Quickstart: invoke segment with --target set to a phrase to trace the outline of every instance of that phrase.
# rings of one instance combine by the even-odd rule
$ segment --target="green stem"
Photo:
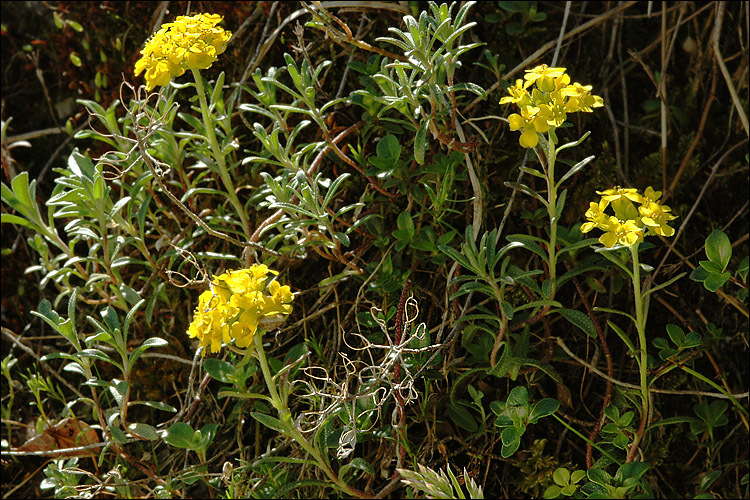
[[[646,326],[646,314],[644,308],[644,298],[641,291],[640,274],[640,267],[638,251],[639,244],[636,243],[629,246],[633,261],[633,284],[636,313],[636,326],[638,334],[640,360],[638,363],[639,367],[642,405],[642,419],[647,421],[649,413],[649,389],[647,377],[647,353]],[[641,436],[637,433],[633,445],[637,446]]]
[[[227,192],[228,199],[239,215],[245,235],[249,238],[252,233],[249,220],[243,206],[236,195],[235,188],[226,165],[226,160],[225,156],[221,151],[219,144],[214,132],[214,127],[209,115],[207,102],[201,76],[199,70],[195,69],[191,69],[196,83],[196,91],[199,99],[205,132],[208,142],[219,170],[220,176]]]
[[[548,247],[548,255],[549,277],[553,285],[553,295],[556,288],[556,262],[557,258],[556,247],[556,240],[558,219],[556,215],[557,193],[554,171],[555,171],[556,153],[556,148],[553,139],[552,134],[549,134],[548,139],[547,174],[546,179],[548,191],[548,206],[547,206],[550,223],[550,239]]]
[[[589,444],[611,460],[619,466],[623,465],[617,458],[610,454],[584,435],[578,431],[566,422],[556,414],[551,415],[556,419],[568,429],[575,434],[584,441]]]
[[[747,410],[740,404],[734,396],[725,389],[700,373],[693,370],[681,364],[676,365],[676,366],[700,380],[706,383],[725,395],[746,418],[750,417]]]
[[[274,408],[278,411],[283,428],[283,432],[295,441],[316,461],[318,465],[335,485],[342,491],[359,498],[363,498],[367,496],[362,492],[350,486],[339,478],[327,463],[320,453],[302,434],[294,424],[291,413],[285,401],[282,401],[277,390],[276,385],[271,375],[266,356],[264,350],[262,340],[262,336],[260,332],[256,332],[254,336],[254,341],[256,356],[258,360],[268,389],[271,396],[271,402]]]
[[[502,310],[503,295],[502,291],[497,285],[495,281],[488,276],[484,278],[492,287],[496,298],[501,316],[501,325],[490,353],[490,366],[494,367],[496,363],[496,356],[508,327],[508,319],[503,309]]]

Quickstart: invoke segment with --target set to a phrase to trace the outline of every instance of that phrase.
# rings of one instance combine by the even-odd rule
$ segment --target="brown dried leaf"
[[[30,439],[17,449],[17,451],[26,451],[30,452],[43,451],[53,451],[59,449],[73,448],[98,443],[99,439],[98,433],[87,424],[72,418],[67,418],[48,428],[42,433]],[[88,455],[91,452],[83,449],[79,451],[75,452],[45,455],[50,457]]]

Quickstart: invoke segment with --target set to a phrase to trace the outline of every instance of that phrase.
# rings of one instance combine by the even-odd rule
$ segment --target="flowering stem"
[[[557,216],[556,214],[557,196],[554,172],[556,156],[556,149],[550,133],[548,144],[547,172],[548,200],[548,212],[550,220],[550,239],[548,247],[549,261],[549,274],[553,286],[552,290],[554,295],[556,276],[556,261],[557,257],[556,250]]]
[[[203,121],[206,136],[218,167],[220,176],[226,189],[229,200],[239,215],[245,235],[249,238],[252,234],[249,220],[243,206],[236,195],[235,188],[227,168],[225,156],[222,152],[214,132],[214,128],[210,118],[204,89],[201,76],[198,69],[191,68],[196,84],[196,89],[200,104]]]
[[[271,396],[271,402],[274,408],[278,411],[283,432],[295,441],[310,455],[329,478],[340,490],[358,498],[364,498],[368,496],[360,491],[352,487],[340,479],[333,470],[327,463],[320,453],[301,433],[294,424],[291,413],[285,401],[280,398],[274,381],[271,375],[264,349],[260,332],[256,332],[254,339],[255,351],[268,389]]]
[[[640,278],[640,266],[638,252],[639,243],[636,243],[629,246],[633,262],[633,284],[636,315],[636,326],[638,334],[640,359],[638,363],[639,367],[642,405],[641,429],[645,429],[645,424],[648,418],[649,410],[649,391],[647,377],[647,344],[645,327],[646,325],[646,314],[644,308],[644,297],[642,296]],[[638,445],[643,433],[640,430],[636,435],[630,452],[628,458],[630,459]]]

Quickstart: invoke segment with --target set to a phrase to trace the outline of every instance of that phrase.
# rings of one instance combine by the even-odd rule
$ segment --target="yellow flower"
[[[562,88],[551,92],[547,93],[549,104],[549,114],[547,118],[549,126],[559,127],[567,118],[567,112],[566,99],[562,92]]]
[[[519,107],[527,106],[531,104],[531,98],[528,91],[526,90],[531,84],[520,79],[517,79],[515,85],[508,88],[510,96],[502,97],[499,104],[514,103],[518,103]]]
[[[597,227],[601,228],[607,225],[608,218],[604,212],[608,204],[605,201],[602,200],[598,203],[594,202],[590,202],[590,207],[585,214],[589,222],[583,223],[580,229],[582,233],[586,233]]]
[[[278,317],[292,313],[291,303],[294,297],[289,286],[273,281],[266,287],[268,274],[279,274],[264,265],[256,264],[247,269],[226,272],[213,278],[210,290],[202,293],[191,324],[187,333],[192,338],[199,338],[201,347],[210,348],[212,352],[219,352],[222,343],[234,342],[237,347],[244,348],[250,346],[254,336],[261,324],[266,326],[278,323]],[[263,322],[264,318],[273,318],[273,321]],[[208,349],[203,349],[204,356]]]
[[[528,83],[535,83],[538,89],[543,92],[547,92],[555,90],[555,79],[565,74],[566,68],[550,68],[545,63],[530,70],[526,70],[524,78]]]
[[[601,96],[591,95],[592,86],[588,85],[584,86],[576,82],[562,90],[564,94],[569,97],[566,107],[571,112],[581,111],[586,112],[593,112],[592,108],[604,106]]]
[[[524,129],[519,140],[521,146],[527,148],[532,148],[536,146],[538,142],[538,138],[533,125],[533,114],[534,116],[539,109],[529,106],[527,106],[521,109],[521,115],[517,114],[511,114],[508,118],[510,125],[510,130],[513,131]]]
[[[192,338],[198,337],[200,340],[200,346],[205,348],[210,347],[211,352],[218,352],[224,339],[222,328],[223,322],[228,313],[226,306],[217,295],[216,297],[210,290],[202,293],[199,299],[199,304],[195,311],[194,319],[189,328],[187,333]]]
[[[211,66],[218,56],[223,53],[232,34],[217,25],[223,18],[217,14],[199,14],[192,16],[179,16],[174,22],[164,24],[147,42],[141,51],[142,57],[135,63],[135,76],[146,70],[145,79],[149,91],[155,87],[167,85],[172,78],[182,75],[187,69],[205,69]]]
[[[521,110],[521,114],[510,115],[511,130],[524,130],[519,141],[523,147],[535,147],[538,143],[538,138],[534,137],[534,133],[543,133],[560,126],[567,120],[567,114],[580,111],[591,112],[593,108],[603,106],[603,98],[591,94],[592,87],[576,83],[570,84],[570,76],[565,73],[566,68],[551,68],[543,64],[525,72],[524,80],[518,79],[514,85],[508,88],[509,96],[501,97],[500,104],[516,103]],[[530,110],[535,110],[532,118]]]
[[[661,191],[656,191],[650,186],[648,187],[647,187],[644,193],[644,197],[651,201],[655,202],[661,197],[662,193]]]
[[[277,281],[272,281],[269,286],[269,290],[271,293],[271,298],[265,302],[264,315],[281,314],[289,314],[291,311],[291,306],[290,304],[294,298],[288,285],[281,286]]]
[[[668,212],[672,212],[669,207],[647,199],[639,208],[642,223],[656,234],[661,236],[670,237],[675,233],[675,229],[668,225],[668,221],[678,218]]]
[[[610,216],[606,226],[606,232],[598,240],[608,248],[612,247],[618,243],[622,245],[629,246],[643,241],[643,229],[639,227],[634,220],[621,221],[613,216]]]
[[[643,203],[643,198],[635,188],[621,188],[618,185],[614,188],[603,191],[595,191],[602,196],[602,200],[612,204],[616,216],[621,220],[634,220],[638,218],[638,212],[632,202]]]
[[[615,188],[608,189],[604,191],[596,191],[596,193],[602,195],[602,199],[611,202],[620,199],[624,197],[632,201],[637,202],[642,202],[642,196],[638,194],[638,190],[634,188],[622,188],[618,186],[613,187]]]
[[[539,107],[527,106],[521,107],[521,114],[513,114],[508,117],[511,131],[523,129],[522,135],[519,139],[520,145],[525,148],[534,148],[538,143],[538,138],[537,133],[542,133],[546,132],[550,129],[549,120],[551,112],[548,106],[543,105]]]
[[[599,202],[591,202],[589,208],[584,215],[589,221],[581,225],[581,232],[586,233],[597,227],[606,232],[598,239],[601,243],[610,248],[617,244],[629,246],[644,241],[644,230],[649,234],[654,234],[667,237],[674,235],[675,231],[667,222],[678,218],[671,214],[671,208],[657,202],[662,193],[649,187],[645,191],[644,195],[639,194],[636,188],[622,188],[618,186],[604,191],[596,191],[602,196]],[[610,216],[605,213],[606,208],[611,205],[616,215]],[[637,209],[634,202],[640,205]]]

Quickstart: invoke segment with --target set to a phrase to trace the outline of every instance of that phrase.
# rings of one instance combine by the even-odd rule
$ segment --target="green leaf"
[[[0,217],[0,223],[8,223],[20,225],[26,227],[33,228],[37,226],[26,219],[12,214],[3,213]]]
[[[551,398],[545,398],[535,403],[532,408],[531,415],[529,419],[530,423],[535,423],[542,418],[554,414],[560,406],[560,402],[558,400]]]
[[[467,258],[454,248],[446,245],[439,245],[438,249],[456,262],[464,268],[474,272],[476,274],[477,271]]]
[[[208,423],[202,427],[200,431],[196,431],[195,435],[198,440],[198,444],[201,448],[205,448],[211,443],[214,438],[219,425],[218,423]]]
[[[619,433],[612,441],[612,444],[617,448],[624,450],[626,449],[628,444],[630,441],[627,435],[623,433]]]
[[[544,298],[549,300],[552,294],[554,285],[553,281],[549,279],[545,279],[542,283],[541,290],[542,288],[542,295]]]
[[[500,308],[501,308],[503,313],[507,318],[508,320],[512,320],[514,315],[514,312],[513,307],[510,303],[506,301],[502,301],[500,304]]]
[[[519,167],[519,169],[523,172],[546,180],[546,176],[542,173],[535,169],[529,167],[523,166]]]
[[[596,338],[597,334],[595,326],[593,322],[588,315],[580,311],[566,308],[554,310],[571,323],[579,328],[591,338]]]
[[[513,310],[516,312],[521,310],[539,307],[549,306],[551,307],[562,308],[562,304],[557,301],[553,300],[539,300],[537,301],[532,301],[517,307]]]
[[[560,486],[556,485],[552,485],[547,488],[543,494],[543,498],[548,499],[554,499],[559,497],[562,493],[562,489]]]
[[[731,258],[732,252],[731,242],[725,233],[718,229],[712,232],[707,238],[705,244],[705,251],[710,261],[714,262],[720,266],[720,272],[724,272]]]
[[[173,446],[178,448],[191,449],[191,450],[196,448],[198,444],[195,440],[195,433],[191,426],[184,422],[180,422],[173,424],[168,428],[165,436],[164,437],[164,441]]]
[[[723,272],[723,269],[721,268],[721,264],[715,261],[708,260],[702,260],[698,262],[701,268],[702,268],[710,274],[719,274]]]
[[[3,199],[15,208],[20,204],[27,208],[34,207],[35,203],[33,196],[35,193],[35,181],[28,182],[28,172],[22,172],[16,176],[11,180],[12,196],[3,183]]]
[[[420,124],[420,126],[416,133],[414,143],[414,157],[419,165],[424,165],[425,161],[425,152],[428,147],[427,131],[429,120],[426,120]]]
[[[154,408],[159,410],[174,413],[178,412],[176,408],[163,402],[157,401],[133,401],[129,404],[133,405],[138,404]]]
[[[670,285],[681,278],[688,273],[684,272],[663,283],[653,287],[644,292],[644,297]]]
[[[360,457],[356,457],[349,463],[342,466],[340,470],[339,476],[341,476],[346,469],[351,468],[357,469],[365,472],[371,475],[375,475],[375,470],[369,462],[364,459]]]
[[[564,208],[568,190],[565,188],[559,196],[556,206],[555,211],[555,221],[559,220]]]
[[[203,363],[204,368],[209,374],[213,378],[223,383],[231,383],[231,377],[234,373],[234,366],[227,362],[216,358],[206,358]]]
[[[447,413],[449,417],[455,424],[469,432],[475,432],[480,428],[475,418],[471,414],[468,409],[460,405],[449,404],[447,408]]]
[[[413,232],[415,227],[410,213],[405,211],[404,211],[399,214],[397,221],[397,225],[399,229],[410,232]]]
[[[524,386],[517,386],[512,389],[508,396],[506,405],[511,406],[527,406],[529,401],[528,392],[527,388]]]
[[[685,343],[685,339],[686,337],[684,331],[678,326],[673,324],[669,324],[665,327],[670,338],[675,345],[679,347],[683,347]]]
[[[630,462],[622,465],[617,472],[614,479],[615,481],[624,483],[627,481],[631,483],[635,483],[640,480],[641,476],[650,468],[650,464],[643,462]]]
[[[378,143],[376,149],[376,153],[379,158],[393,165],[397,163],[401,154],[401,146],[398,139],[392,134],[386,134]]]
[[[710,486],[713,482],[721,476],[722,472],[721,470],[714,470],[705,474],[701,479],[699,485],[699,491],[706,491]],[[714,499],[713,495],[709,494],[707,498]]]
[[[562,486],[567,486],[570,482],[570,475],[571,477],[570,471],[563,467],[559,467],[554,471],[553,476],[553,480],[557,485]]]
[[[114,426],[109,429],[111,434],[113,438],[116,442],[123,443],[127,442],[127,437],[124,433],[119,427],[114,427]]]
[[[522,244],[524,248],[525,248],[540,256],[546,262],[548,258],[548,254],[541,247],[538,242],[545,241],[538,238],[528,235],[518,234],[514,234],[506,237],[509,242],[517,242]]]
[[[736,272],[738,276],[742,279],[742,281],[746,283],[747,281],[748,272],[750,268],[750,257],[745,257],[741,262]]]
[[[520,446],[520,437],[525,432],[525,428],[508,427],[502,432],[501,436],[503,444],[501,452],[501,456],[504,458],[508,458],[516,452]]]
[[[522,192],[530,196],[535,198],[542,203],[543,206],[548,207],[548,202],[541,195],[534,190],[528,186],[524,184],[513,182],[505,182],[504,184],[508,187]]]
[[[105,321],[110,332],[117,330],[121,328],[119,317],[115,309],[111,306],[107,306],[107,308],[101,312],[101,314]]]
[[[692,272],[689,276],[691,280],[698,282],[703,282],[710,275],[709,272],[702,267],[698,266]]]
[[[128,425],[129,430],[134,434],[138,436],[152,441],[158,439],[158,434],[153,426],[143,423],[133,423]]]
[[[728,408],[729,403],[722,400],[712,402],[710,405],[707,403],[699,403],[694,406],[694,411],[697,416],[712,428],[725,425],[728,421],[724,414]]]
[[[526,428],[525,426],[510,426],[503,429],[501,434],[501,438],[504,445],[509,445],[515,441],[519,441],[525,432]]]
[[[276,431],[281,432],[286,432],[287,428],[282,421],[264,413],[256,412],[251,412],[250,415],[264,425],[269,428]]]
[[[344,173],[337,177],[330,185],[327,192],[322,205],[323,207],[327,207],[334,195],[337,191],[342,183],[351,175],[347,173]]]
[[[117,367],[122,371],[123,367],[102,351],[97,349],[85,349],[79,352],[80,356],[92,358],[101,361],[109,363]]]
[[[515,13],[519,13],[523,12],[528,9],[528,2],[508,1],[498,1],[497,4],[504,10],[508,12]]]
[[[624,331],[618,326],[610,320],[607,323],[618,335],[628,347],[630,350],[634,355],[637,351],[633,343]]]
[[[168,345],[167,341],[158,337],[153,337],[146,340],[137,348],[132,352],[129,358],[129,365],[132,367],[137,360],[143,353],[147,349],[153,347],[159,347],[163,346]]]
[[[342,246],[347,247],[350,245],[350,241],[349,237],[346,233],[338,232],[334,232],[334,235],[339,242]]]
[[[613,479],[611,475],[605,471],[601,469],[589,469],[587,472],[587,476],[589,480],[595,483],[605,486],[612,484]]]
[[[730,279],[731,275],[729,272],[725,272],[721,274],[711,274],[705,279],[704,284],[705,288],[712,292],[716,292]]]

